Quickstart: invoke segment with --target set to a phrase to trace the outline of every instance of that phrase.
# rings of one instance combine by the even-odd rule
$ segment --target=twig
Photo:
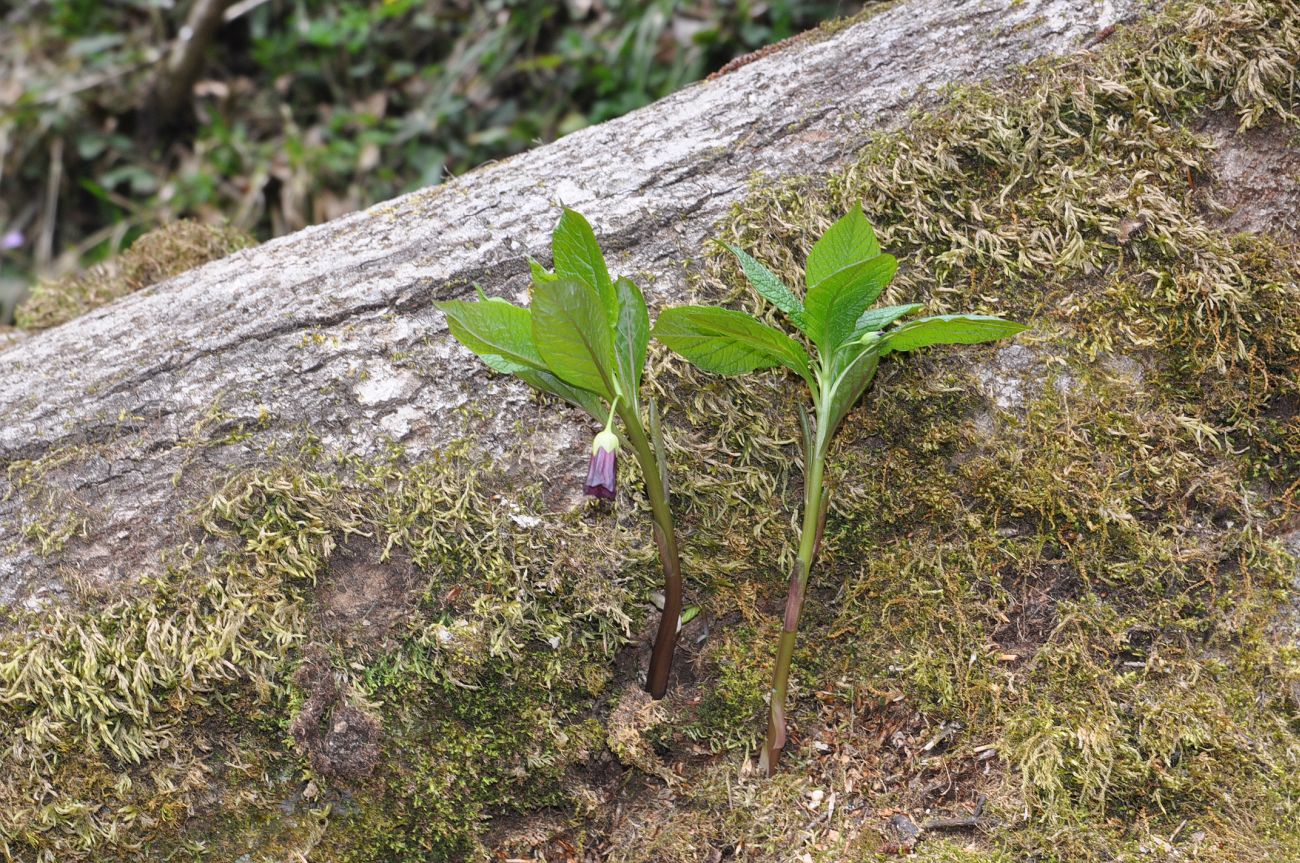
[[[155,102],[161,126],[170,123],[188,99],[194,83],[202,68],[206,52],[221,25],[230,0],[196,0],[172,46],[165,65],[159,69],[154,84]]]
[[[63,179],[63,162],[64,142],[62,137],[57,137],[51,142],[49,157],[50,167],[47,182],[46,195],[42,215],[42,221],[35,251],[36,267],[38,271],[47,267],[53,256],[53,243],[58,207],[58,201]]]
[[[269,1],[270,0],[240,0],[225,10],[223,17],[224,23],[229,23],[244,15]]]
[[[1116,32],[1116,24],[1111,24],[1099,31],[1085,43],[1084,48],[1089,49],[1109,39]]]

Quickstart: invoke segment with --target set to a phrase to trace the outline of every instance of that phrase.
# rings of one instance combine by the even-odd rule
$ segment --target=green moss
[[[235,565],[215,565],[201,576],[188,566],[169,572],[165,579],[144,583],[142,593],[91,611],[59,609],[29,618],[5,634],[0,670],[6,695],[1,710],[6,727],[14,729],[2,753],[6,767],[0,821],[0,846],[9,854],[46,849],[64,859],[127,851],[135,823],[174,829],[203,770],[202,761],[223,735],[203,730],[203,717],[211,712],[251,718],[274,705],[270,684],[278,654],[298,639],[293,605],[280,589],[251,580]]]
[[[250,236],[234,228],[213,226],[189,220],[180,220],[144,234],[119,256],[84,273],[36,285],[31,294],[15,311],[16,325],[23,329],[43,329],[55,326],[123,296],[255,244]]]
[[[373,783],[358,793],[358,806],[339,815],[314,851],[314,859],[346,861],[379,860],[414,861],[488,858],[488,851],[478,843],[482,826],[492,814],[504,811],[523,812],[545,806],[567,805],[566,773],[573,764],[585,760],[602,738],[599,724],[581,717],[581,707],[590,703],[592,693],[581,688],[556,686],[556,681],[520,675],[517,668],[502,664],[479,675],[473,689],[452,684],[403,687],[403,700],[385,706],[385,725],[393,739]],[[591,662],[587,657],[569,656],[576,663]]]
[[[22,730],[5,751],[0,842],[16,858],[111,859],[151,851],[227,860],[246,853],[341,861],[485,858],[484,825],[497,815],[548,808],[616,861],[696,861],[728,848],[740,859],[882,860],[897,851],[890,815],[969,811],[983,794],[989,819],[976,834],[921,837],[918,860],[1103,861],[1166,852],[1225,862],[1300,858],[1300,715],[1287,694],[1300,678],[1300,653],[1274,630],[1295,564],[1273,538],[1293,524],[1300,438],[1300,252],[1279,240],[1224,236],[1201,208],[1209,144],[1187,130],[1222,100],[1247,124],[1293,123],[1298,11],[1293,2],[1178,7],[1081,57],[1040,64],[1003,88],[968,88],[941,111],[866,142],[858,161],[839,174],[754,190],[723,231],[797,284],[798,267],[815,237],[854,201],[863,200],[886,245],[907,264],[888,301],[921,296],[933,312],[974,307],[1034,323],[1017,348],[937,351],[886,364],[874,389],[846,423],[831,459],[834,503],[796,658],[791,739],[783,773],[767,782],[748,773],[800,501],[796,386],[777,374],[732,382],[698,374],[655,352],[649,384],[663,407],[691,599],[704,605],[709,634],[649,738],[679,757],[673,787],[591,808],[582,773],[608,741],[614,655],[631,630],[638,592],[653,582],[654,556],[640,508],[615,520],[543,513],[537,489],[515,490],[456,450],[435,461],[333,459],[309,443],[279,466],[234,476],[203,514],[200,549],[180,549],[167,576],[109,604],[16,619],[0,651],[1,719]],[[348,780],[316,773],[288,730],[312,695],[292,682],[308,635],[324,643],[340,691],[381,720],[380,756],[372,772]],[[349,633],[330,604],[351,558],[363,558],[397,612],[384,632]],[[752,304],[730,260],[707,258],[698,292]],[[1001,390],[1007,404],[994,412],[984,390]],[[536,529],[512,521],[517,513],[544,518]]]
[[[728,632],[728,638],[714,640],[706,649],[704,655],[710,670],[710,686],[701,694],[699,704],[680,732],[688,738],[704,743],[714,750],[740,747],[752,744],[760,719],[765,716],[764,695],[771,681],[771,662],[756,662],[754,654],[748,650],[756,643],[763,643],[779,634],[774,624],[761,628],[742,625]],[[658,730],[666,745],[671,745],[672,734],[678,729],[673,725],[663,725]]]

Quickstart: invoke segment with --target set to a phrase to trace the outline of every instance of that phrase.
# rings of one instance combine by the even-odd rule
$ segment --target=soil
[[[387,561],[382,560],[382,549],[372,541],[354,537],[335,551],[318,586],[316,609],[320,631],[341,646],[361,646],[373,648],[383,644],[395,634],[403,621],[407,620],[419,599],[419,583],[413,566],[403,551],[393,549]]]
[[[377,765],[380,754],[381,723],[377,717],[347,702],[345,692],[333,667],[327,650],[320,643],[307,647],[305,659],[294,676],[294,683],[308,694],[289,730],[294,739],[307,755],[314,770],[324,776],[348,782],[357,782],[369,776]]]

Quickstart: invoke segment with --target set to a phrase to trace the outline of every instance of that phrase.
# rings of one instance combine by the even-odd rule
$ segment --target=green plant
[[[825,480],[825,460],[836,429],[872,381],[881,357],[936,344],[974,344],[1011,336],[1026,328],[1018,323],[984,315],[946,315],[922,318],[890,327],[923,307],[917,303],[869,309],[893,278],[898,264],[892,255],[882,254],[873,230],[858,205],[836,223],[814,245],[805,264],[806,291],[802,300],[765,266],[735,246],[728,246],[755,290],[784,313],[811,344],[812,352],[797,340],[743,312],[718,307],[688,306],[664,310],[654,327],[654,337],[704,371],[726,375],[745,374],[759,369],[780,366],[799,374],[809,386],[813,405],[813,419],[801,410],[805,470],[804,513],[798,555],[792,571],[772,687],[767,735],[761,758],[762,770],[771,775],[786,739],[785,700],[798,625],[811,568],[820,546],[829,500],[829,487]]]
[[[531,308],[519,307],[500,299],[480,295],[480,302],[448,301],[435,304],[446,314],[451,333],[495,371],[514,375],[539,390],[566,400],[606,423],[594,440],[585,493],[602,498],[615,497],[616,456],[621,441],[612,424],[616,415],[622,421],[623,430],[641,468],[651,506],[664,580],[664,606],[647,677],[647,688],[655,699],[665,695],[682,612],[681,570],[669,500],[666,463],[655,403],[648,404],[648,424],[644,421],[640,393],[641,378],[646,359],[650,328],[648,311],[640,289],[626,277],[612,279],[590,223],[576,211],[565,209],[553,234],[553,273],[533,260]]]

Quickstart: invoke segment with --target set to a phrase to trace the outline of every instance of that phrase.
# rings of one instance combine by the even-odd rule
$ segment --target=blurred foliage
[[[189,8],[185,0],[17,0],[0,23],[0,205],[0,267],[11,278],[56,274],[111,255],[152,227],[177,218],[223,221],[264,240],[465,171],[649,103],[742,54],[862,6],[843,0],[572,0],[561,4],[530,0],[351,0],[246,0],[229,5],[183,116],[162,122],[150,109],[150,93]]]

